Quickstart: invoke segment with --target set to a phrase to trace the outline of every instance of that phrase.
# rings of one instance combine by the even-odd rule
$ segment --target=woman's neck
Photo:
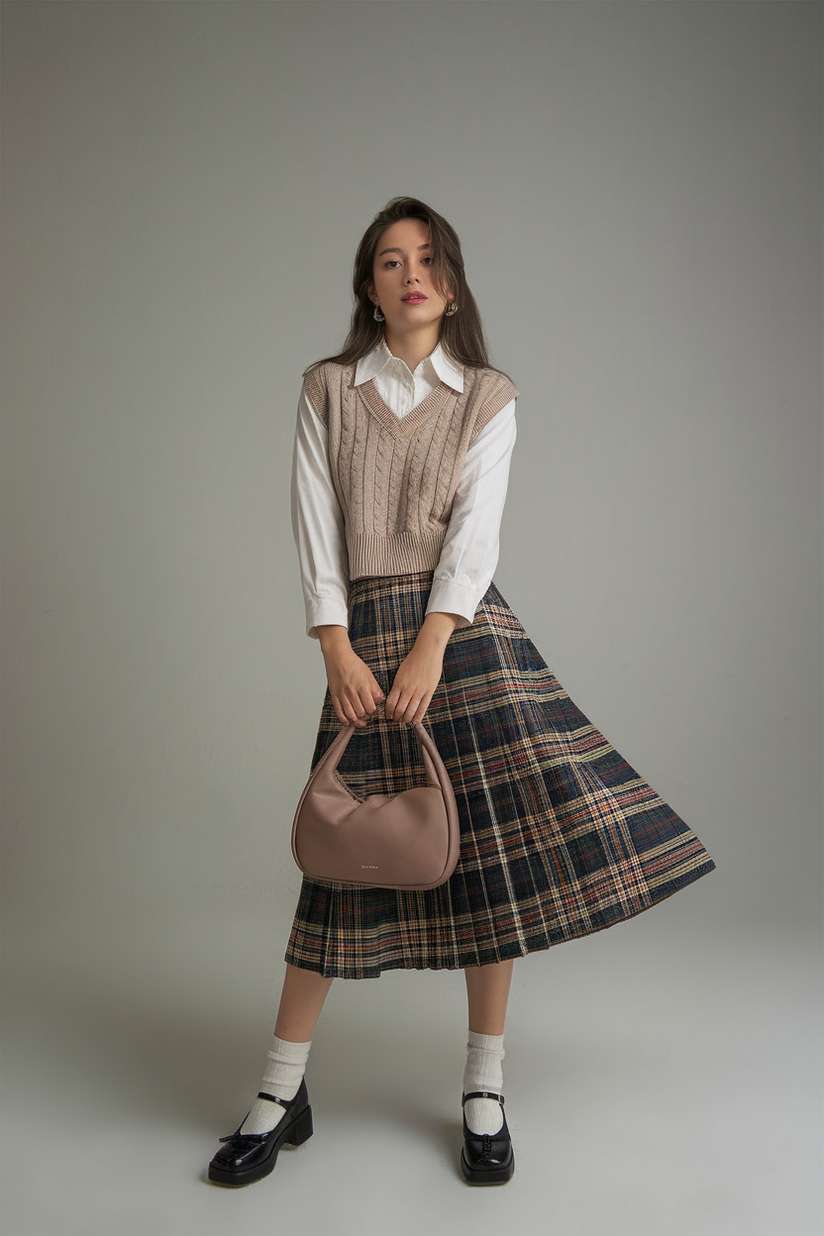
[[[399,336],[386,331],[384,337],[387,347],[392,354],[405,362],[412,373],[421,361],[433,352],[438,342],[438,325],[433,328],[426,328],[420,331],[412,332]]]

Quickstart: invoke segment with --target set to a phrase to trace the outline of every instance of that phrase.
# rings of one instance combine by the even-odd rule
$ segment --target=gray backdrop
[[[4,777],[8,998],[8,1235],[86,1233],[278,1232],[475,1230],[540,1214],[552,1137],[554,1232],[805,1233],[814,1229],[818,979],[821,918],[821,5],[814,3],[307,2],[303,3],[14,3],[3,6],[4,432]],[[573,699],[701,836],[719,870],[632,924],[527,960],[516,970],[509,1076],[522,1108],[520,1176],[482,1206],[451,1169],[464,1024],[459,976],[388,975],[377,984],[336,985],[313,1053],[317,1115],[329,1103],[327,1128],[372,1111],[359,1135],[412,1192],[391,1218],[364,1199],[354,1160],[336,1179],[321,1137],[277,1168],[278,1182],[228,1195],[196,1176],[257,1089],[299,878],[288,849],[292,812],[308,769],[325,682],[319,646],[306,638],[287,487],[301,369],[338,346],[348,322],[353,249],[374,212],[399,192],[422,196],[456,225],[497,364],[513,375],[522,395],[496,582]],[[435,1107],[445,1091],[437,1166],[403,1167],[433,1143],[404,1125],[404,1106]],[[649,1033],[646,1067],[661,1047],[671,1037],[642,1120],[639,1078],[622,1056]],[[48,1120],[59,1126],[46,1185],[22,1133]],[[398,1053],[427,1062],[410,1092],[397,1091]],[[608,1051],[629,1089],[617,1098],[598,1071]],[[626,1152],[626,1119],[640,1142],[612,1182],[607,1165]],[[347,1090],[339,1065],[342,1043],[363,1069]],[[775,1085],[750,1114],[745,1098],[768,1075]],[[750,1073],[720,1094],[750,1042]],[[556,1063],[557,1088],[541,1089],[543,1051]],[[374,1093],[386,1095],[386,1128],[375,1133]],[[427,1092],[422,1079],[443,1066],[443,1086]],[[83,1172],[67,1156],[84,1136]]]

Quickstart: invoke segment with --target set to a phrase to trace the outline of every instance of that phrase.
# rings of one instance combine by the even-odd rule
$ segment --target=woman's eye
[[[421,259],[422,263],[431,264],[433,260],[431,256],[428,256]]]

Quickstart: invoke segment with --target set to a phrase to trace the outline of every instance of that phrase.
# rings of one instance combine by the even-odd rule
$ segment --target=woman
[[[550,670],[492,580],[515,428],[516,390],[507,376],[489,366],[478,309],[467,284],[458,236],[443,218],[419,200],[396,197],[378,214],[359,245],[354,274],[355,310],[343,351],[307,369],[299,401],[292,479],[292,520],[301,568],[308,635],[320,641],[328,680],[312,768],[344,724],[365,730],[347,746],[338,770],[357,795],[424,783],[410,723],[425,719],[455,787],[461,827],[461,855],[448,882],[425,893],[372,889],[304,879],[286,954],[286,975],[262,1086],[246,1117],[210,1162],[209,1178],[224,1185],[248,1184],[271,1171],[282,1144],[301,1145],[313,1132],[304,1072],[315,1027],[333,977],[368,978],[392,968],[464,969],[468,1000],[468,1042],[463,1084],[463,1175],[470,1184],[504,1183],[514,1174],[514,1155],[503,1107],[504,1026],[514,959],[614,924],[651,907],[716,866],[698,838],[575,706]]]

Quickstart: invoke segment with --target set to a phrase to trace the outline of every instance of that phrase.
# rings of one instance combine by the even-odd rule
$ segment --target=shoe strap
[[[258,1092],[257,1097],[269,1100],[282,1106],[287,1109],[288,1109],[295,1100],[285,1100],[279,1097],[270,1094],[266,1092]]]
[[[221,1142],[229,1141],[235,1139],[246,1139],[253,1142],[262,1142],[266,1141],[274,1130],[263,1133],[241,1133],[240,1129],[245,1121],[245,1116],[238,1129],[232,1134],[226,1135],[219,1138]],[[266,1092],[258,1092],[257,1097],[269,1100],[284,1107],[289,1112],[295,1100],[285,1100],[281,1098],[270,1094]],[[249,1113],[245,1114],[248,1118]]]
[[[469,1099],[482,1098],[487,1098],[497,1100],[503,1107],[504,1103],[504,1096],[494,1092],[484,1091],[478,1091],[462,1095],[462,1107]]]

